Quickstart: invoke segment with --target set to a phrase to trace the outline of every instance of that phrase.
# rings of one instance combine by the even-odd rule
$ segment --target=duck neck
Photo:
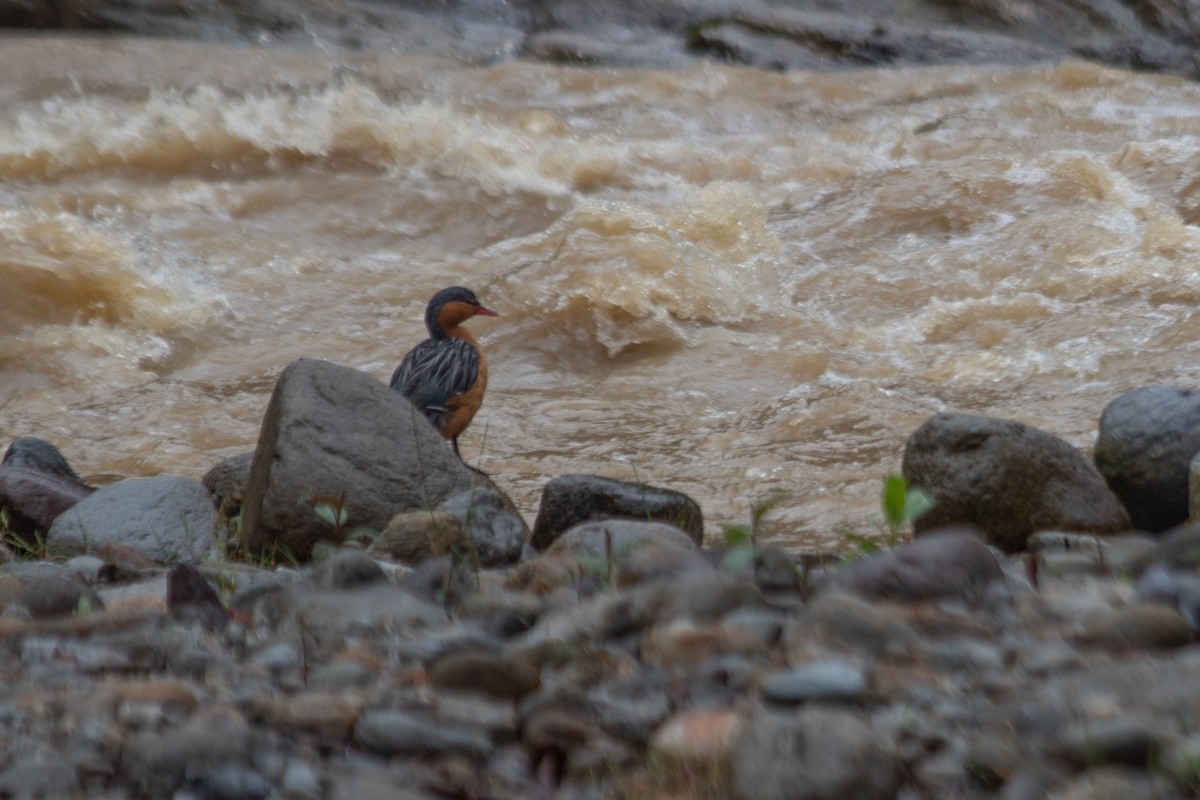
[[[426,318],[426,325],[431,337],[435,339],[450,338],[457,338],[464,339],[474,344],[475,340],[468,331],[459,325],[474,315],[474,309],[464,303],[452,302],[435,309],[431,309]]]
[[[455,338],[464,340],[474,345],[478,343],[467,328],[465,328],[456,325],[442,331],[446,338]]]

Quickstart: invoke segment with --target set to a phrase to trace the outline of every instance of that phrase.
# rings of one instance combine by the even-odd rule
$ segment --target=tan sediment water
[[[467,284],[503,316],[472,323],[492,361],[490,392],[462,450],[510,491],[531,520],[542,484],[563,472],[592,472],[679,488],[699,499],[711,529],[745,518],[749,500],[786,491],[769,532],[787,547],[839,547],[841,527],[870,528],[882,474],[898,469],[905,437],[931,413],[955,409],[1022,419],[1088,449],[1103,405],[1125,389],[1156,382],[1190,385],[1197,381],[1200,88],[1177,78],[1131,74],[1080,63],[1024,68],[946,68],[779,74],[707,64],[676,72],[593,70],[520,63],[478,68],[435,58],[117,39],[7,39],[0,54],[0,388],[0,446],[23,434],[51,439],[82,473],[202,475],[217,459],[252,448],[275,374],[296,357],[323,357],[386,378],[407,348],[421,338],[423,303],[442,285]]]

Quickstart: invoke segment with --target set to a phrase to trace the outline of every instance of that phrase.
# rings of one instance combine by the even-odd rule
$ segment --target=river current
[[[7,38],[0,48],[0,445],[25,434],[51,439],[85,476],[201,475],[220,458],[252,449],[275,376],[297,357],[326,358],[384,379],[423,333],[423,304],[441,286],[466,284],[502,316],[470,322],[490,357],[491,381],[483,409],[461,441],[463,453],[509,491],[530,521],[544,482],[567,472],[590,472],[681,489],[700,501],[712,536],[766,496],[784,497],[769,519],[770,539],[793,549],[841,547],[843,530],[875,531],[882,475],[898,470],[906,437],[930,415],[948,409],[1020,419],[1090,451],[1102,407],[1119,393],[1151,382],[1194,386],[1200,376],[1200,228],[1200,87],[1176,77],[1127,73],[1080,62],[1030,67],[961,67],[777,73],[705,63],[677,71],[591,69],[518,62],[482,67],[432,57],[122,39]]]

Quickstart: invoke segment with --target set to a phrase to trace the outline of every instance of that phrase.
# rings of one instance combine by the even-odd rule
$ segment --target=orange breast
[[[488,374],[487,362],[482,352],[469,335],[457,337],[471,341],[479,357],[478,377],[475,382],[467,391],[450,399],[446,405],[453,411],[442,429],[443,436],[448,439],[454,439],[466,429],[482,404],[487,382]],[[465,333],[461,328],[454,333]]]

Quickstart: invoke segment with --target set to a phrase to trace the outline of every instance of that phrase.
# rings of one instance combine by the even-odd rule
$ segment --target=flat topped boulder
[[[426,418],[399,394],[367,374],[328,362],[304,359],[290,364],[280,375],[268,405],[245,492],[243,538],[251,551],[288,553],[300,559],[310,558],[314,544],[322,540],[334,542],[359,529],[382,531],[396,513],[437,507],[442,501],[484,479],[467,468]],[[345,518],[337,528],[316,513],[316,506],[331,499],[340,502]]]
[[[109,548],[127,548],[155,562],[166,564],[184,560],[199,561],[212,555],[217,514],[208,493],[200,482],[190,477],[164,475],[119,481],[95,491],[59,515],[46,533],[46,549],[55,555],[68,556],[89,553],[104,553]]]
[[[1010,553],[1025,550],[1027,537],[1040,530],[1055,530],[1103,534],[1123,532],[1131,527],[1128,516],[1095,467],[1076,449],[1058,437],[1019,422],[967,414],[939,414],[926,421],[906,442],[902,471],[909,484],[926,490],[936,502],[932,509],[914,523],[915,534],[959,523],[972,524],[982,531],[987,541]]]
[[[580,523],[608,519],[622,519],[660,522],[682,529],[698,546],[703,541],[703,517],[698,504],[685,494],[672,490],[591,475],[573,474],[554,478],[544,487],[532,535],[531,545],[540,550],[548,547],[562,534]]]

